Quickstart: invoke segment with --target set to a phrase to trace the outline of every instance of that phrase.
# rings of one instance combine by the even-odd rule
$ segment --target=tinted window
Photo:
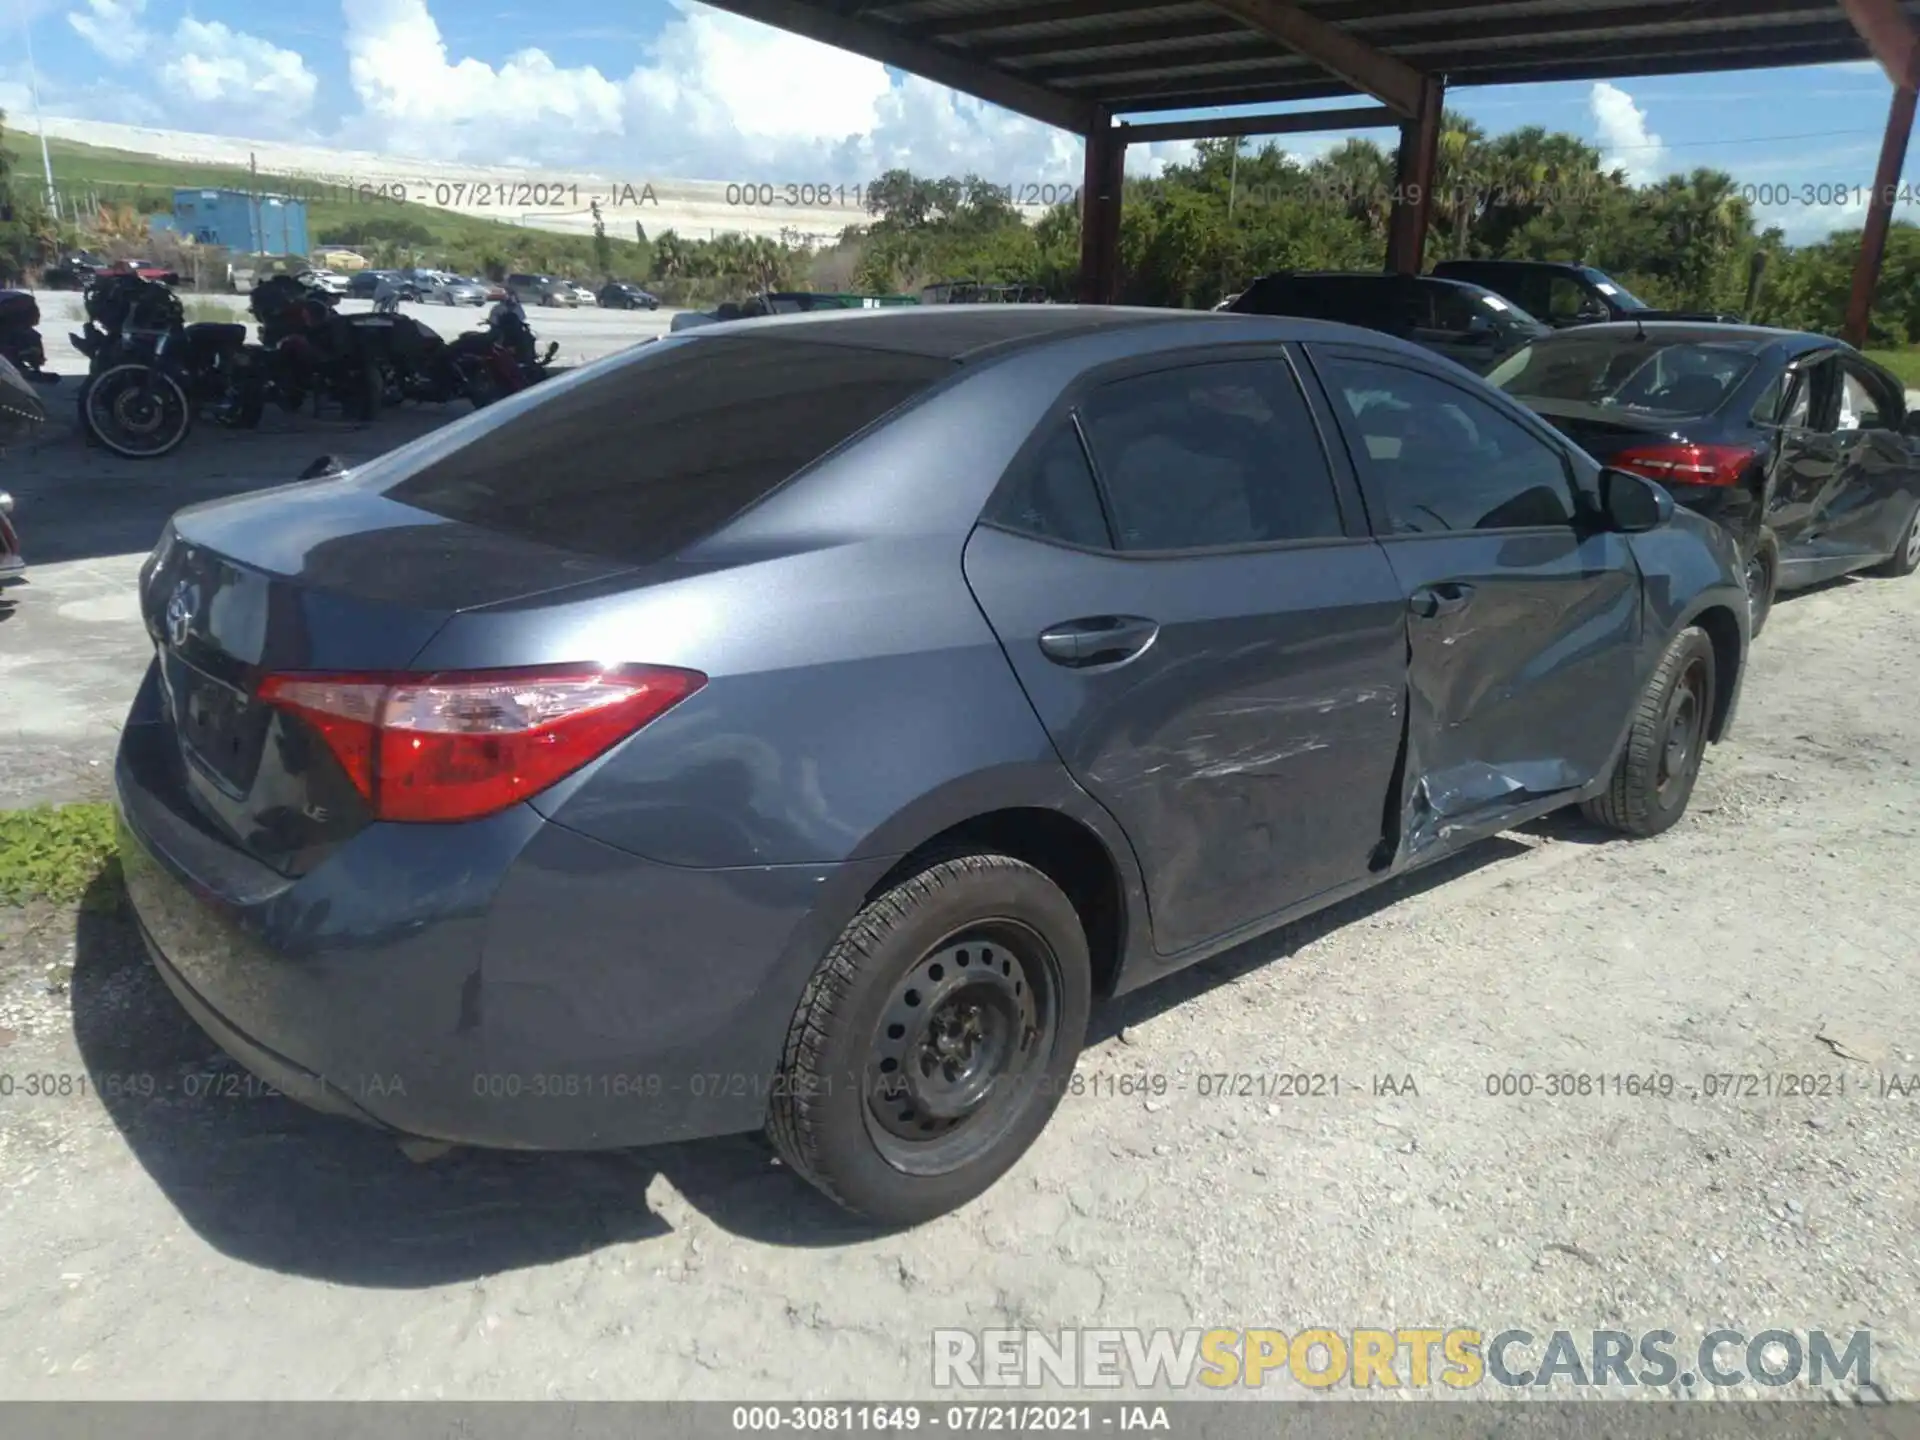
[[[1548,317],[1562,322],[1600,318],[1608,313],[1602,301],[1578,281],[1566,275],[1555,273],[1549,278],[1546,291]]]
[[[1370,503],[1385,508],[1375,527],[1383,533],[1421,533],[1520,528],[1571,523],[1574,513],[1571,486],[1562,454],[1513,419],[1461,388],[1414,370],[1342,357],[1325,357],[1319,362],[1349,430],[1354,460],[1366,478]]]
[[[1463,333],[1469,330],[1477,314],[1492,322],[1492,312],[1478,309],[1474,292],[1447,285],[1436,284],[1422,287],[1428,294],[1431,306],[1431,317],[1428,322],[1433,328],[1454,333]]]
[[[1522,349],[1489,372],[1489,381],[1519,399],[1565,401],[1667,417],[1697,417],[1715,412],[1750,373],[1757,361],[1751,350],[1737,344],[1641,340],[1633,336],[1589,337],[1574,334],[1542,340]]]
[[[475,421],[393,452],[374,466],[390,463],[407,476],[387,491],[391,498],[433,513],[590,554],[638,564],[670,555],[704,536],[855,433],[954,371],[953,361],[805,341],[684,337],[659,340],[604,370],[548,382],[485,411]]]
[[[1104,548],[1111,544],[1094,477],[1075,425],[1068,421],[1056,426],[1040,449],[1021,463],[996,496],[987,517],[991,521],[1022,533],[1082,546]]]
[[[1124,550],[1189,549],[1332,537],[1342,533],[1339,509],[1314,423],[1288,367],[1278,360],[1201,365],[1129,378],[1101,387],[1083,409],[1089,440],[1104,485],[1119,547]]]

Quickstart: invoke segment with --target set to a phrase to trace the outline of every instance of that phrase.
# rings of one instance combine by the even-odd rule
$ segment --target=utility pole
[[[46,135],[37,87],[37,72],[32,53],[30,19],[23,5],[21,12],[21,24],[28,64],[30,94],[34,108],[42,155],[47,204],[58,219],[58,205]]]

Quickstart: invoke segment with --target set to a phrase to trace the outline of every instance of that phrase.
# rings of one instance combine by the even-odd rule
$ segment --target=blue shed
[[[252,254],[305,255],[310,249],[305,201],[291,197],[229,189],[178,189],[174,192],[173,229],[198,243],[222,246],[237,253]]]

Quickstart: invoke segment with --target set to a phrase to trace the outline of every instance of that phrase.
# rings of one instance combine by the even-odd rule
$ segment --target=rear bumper
[[[256,862],[206,827],[170,783],[178,752],[163,725],[129,724],[116,762],[115,790],[127,891],[159,973],[195,1021],[235,1059],[295,1101],[405,1134],[500,1149],[587,1149],[629,1146],[755,1129],[763,1123],[786,1027],[813,965],[887,861],[845,866],[690,871],[642,860],[544,820],[525,806],[464,826],[372,825],[303,877],[292,880]]]

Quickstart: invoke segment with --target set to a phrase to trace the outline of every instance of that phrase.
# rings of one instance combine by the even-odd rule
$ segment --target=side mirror
[[[339,458],[331,453],[320,457],[306,467],[295,479],[302,481],[321,479],[344,473],[347,468]]]
[[[1920,439],[1920,410],[1915,410],[1907,413],[1904,419],[1902,427],[1902,433],[1909,438]]]
[[[1675,501],[1665,488],[1646,478],[1630,472],[1609,467],[1603,470],[1600,479],[1600,511],[1608,529],[1616,533],[1632,534],[1653,530],[1671,521],[1675,508]]]

